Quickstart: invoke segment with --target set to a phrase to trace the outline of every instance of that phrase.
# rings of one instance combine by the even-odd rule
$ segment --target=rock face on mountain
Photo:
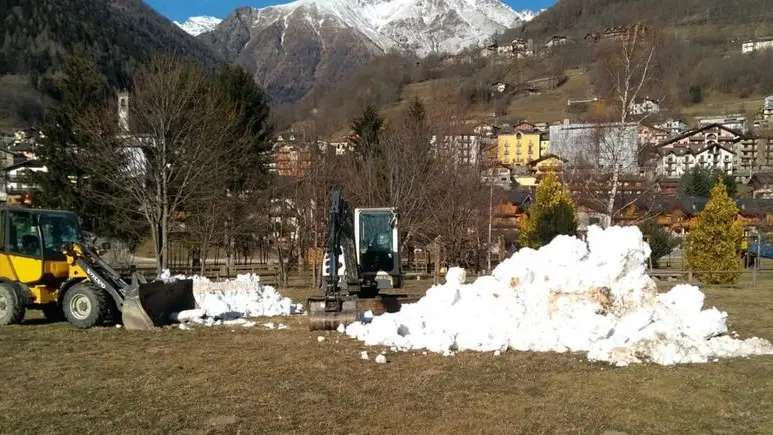
[[[519,25],[534,14],[516,12],[497,0],[300,0],[292,3],[260,9],[240,8],[234,11],[210,32],[202,33],[199,38],[228,60],[238,63],[250,71],[276,101],[295,101],[303,97],[316,84],[323,85],[336,82],[368,59],[391,50],[407,51],[422,56],[432,53],[457,53],[468,47],[485,43],[493,34]]]

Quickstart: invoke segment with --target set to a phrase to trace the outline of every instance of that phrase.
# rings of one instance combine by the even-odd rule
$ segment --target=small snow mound
[[[345,333],[346,328],[344,324],[342,323],[340,324],[339,324],[336,330],[340,333]]]
[[[379,364],[383,364],[387,363],[387,359],[385,355],[384,354],[380,354],[375,358],[375,362]]]
[[[446,283],[450,285],[453,284],[464,284],[466,280],[466,269],[459,267],[451,267],[447,272],[445,277],[446,279]]]
[[[325,341],[325,337],[323,336],[318,336],[317,339],[317,341],[321,343],[321,342]]]
[[[360,355],[360,358],[363,360],[369,360],[369,356],[367,351],[362,351]]]
[[[464,350],[501,353],[509,349],[523,351],[584,352],[589,360],[607,362],[619,366],[650,362],[666,365],[695,362],[709,362],[716,358],[737,357],[773,353],[773,346],[769,341],[758,338],[741,340],[728,336],[727,314],[714,308],[704,308],[704,296],[698,287],[680,284],[665,294],[658,294],[656,283],[647,273],[647,261],[651,251],[638,227],[611,227],[606,230],[592,225],[588,230],[587,242],[574,237],[558,236],[549,244],[537,250],[526,248],[519,250],[496,267],[490,276],[481,277],[469,284],[463,284],[463,270],[450,269],[446,276],[447,284],[432,287],[417,303],[403,305],[399,312],[380,315],[367,322],[359,321],[346,326],[344,333],[371,346],[386,346],[399,350],[421,349],[449,356]]]

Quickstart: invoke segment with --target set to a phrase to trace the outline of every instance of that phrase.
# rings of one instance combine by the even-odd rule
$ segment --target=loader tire
[[[25,316],[26,310],[23,300],[19,291],[14,285],[6,283],[0,283],[0,326],[12,325],[21,323]]]
[[[110,299],[108,294],[103,290],[85,283],[80,283],[72,286],[65,294],[62,303],[62,310],[66,318],[70,323],[79,328],[85,329],[101,325],[110,318]]]

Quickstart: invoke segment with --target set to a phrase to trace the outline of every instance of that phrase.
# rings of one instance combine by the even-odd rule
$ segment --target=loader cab
[[[357,208],[355,212],[355,235],[357,254],[364,286],[374,286],[380,289],[397,288],[401,286],[401,278],[399,249],[398,215],[394,208]]]
[[[0,217],[2,233],[2,251],[7,255],[50,261],[66,261],[63,249],[66,245],[78,242],[81,238],[81,231],[79,222],[76,214],[70,212],[28,209],[20,207],[16,208],[0,208]]]

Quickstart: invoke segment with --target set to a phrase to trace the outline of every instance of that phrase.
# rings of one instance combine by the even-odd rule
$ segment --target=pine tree
[[[381,135],[384,124],[384,120],[379,114],[374,106],[369,104],[364,109],[362,113],[352,121],[351,128],[354,134],[352,140],[354,146],[355,152],[365,157],[377,156],[381,154],[379,148]]]
[[[556,175],[552,173],[548,173],[537,188],[535,202],[528,212],[528,217],[521,234],[521,244],[534,249],[547,244],[556,236],[561,234],[570,235],[576,235],[577,222],[574,212],[574,208],[569,191],[565,186],[561,184]]]
[[[724,183],[718,181],[711,191],[710,199],[699,216],[697,225],[688,235],[686,241],[685,257],[690,268],[697,271],[694,276],[702,282],[709,284],[723,284],[735,282],[741,274],[741,266],[739,260],[739,253],[743,236],[743,228],[741,223],[737,218],[738,210],[733,200],[729,197]]]

